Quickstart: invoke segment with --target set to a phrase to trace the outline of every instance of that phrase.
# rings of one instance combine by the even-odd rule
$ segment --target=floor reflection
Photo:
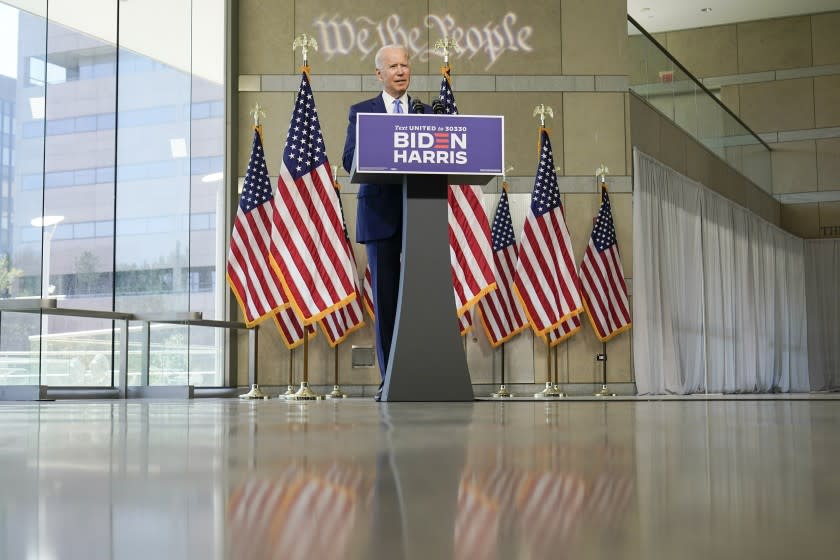
[[[253,403],[209,400],[189,402],[25,403],[0,406],[0,559],[86,558],[271,559],[446,559],[641,558],[674,556],[689,558],[827,556],[840,541],[834,523],[840,513],[840,476],[836,471],[840,442],[836,436],[837,403],[815,401],[407,404],[378,405],[367,401],[298,404],[275,401]]]

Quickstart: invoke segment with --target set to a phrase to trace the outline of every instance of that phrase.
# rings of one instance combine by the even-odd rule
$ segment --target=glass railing
[[[642,98],[708,149],[768,193],[772,194],[772,183],[770,147],[721,101],[718,96],[704,85],[628,14],[630,38],[630,90]]]

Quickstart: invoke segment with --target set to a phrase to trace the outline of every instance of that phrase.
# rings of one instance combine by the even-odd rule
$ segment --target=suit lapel
[[[371,100],[371,104],[372,112],[385,113],[387,112],[385,106],[384,101],[381,94]]]

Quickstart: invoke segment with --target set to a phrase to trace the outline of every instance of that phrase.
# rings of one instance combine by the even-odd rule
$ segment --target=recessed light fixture
[[[202,177],[201,181],[205,183],[210,183],[222,181],[224,176],[222,172],[211,173],[206,175]]]
[[[712,8],[710,7],[705,7],[700,9],[700,11],[704,13],[707,13],[712,11]]]

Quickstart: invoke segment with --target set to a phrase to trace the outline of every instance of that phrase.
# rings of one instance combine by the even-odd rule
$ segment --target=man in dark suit
[[[399,185],[360,184],[357,202],[357,213],[356,242],[365,244],[371,272],[372,294],[374,304],[377,354],[382,383],[386,374],[396,315],[400,275],[400,259],[402,240],[402,190]],[[356,114],[361,113],[407,113],[411,111],[411,100],[407,93],[411,74],[408,49],[400,45],[388,45],[381,48],[375,56],[376,78],[384,84],[382,93],[373,98],[353,105],[349,112],[349,120],[343,156],[343,166],[350,173],[354,158],[356,133]],[[381,383],[375,399],[379,400],[382,389]]]

